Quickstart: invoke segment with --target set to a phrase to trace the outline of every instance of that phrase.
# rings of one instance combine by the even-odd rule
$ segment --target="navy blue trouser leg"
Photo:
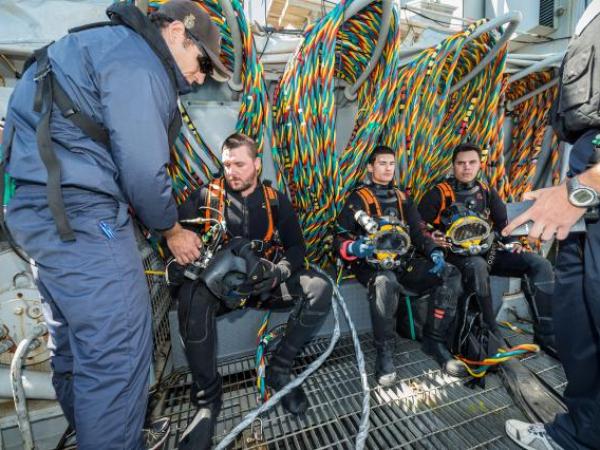
[[[66,320],[60,311],[38,275],[37,282],[38,288],[42,297],[42,306],[45,321],[49,330],[49,334],[48,347],[52,355],[51,364],[53,373],[52,379],[53,385],[65,416],[72,428],[75,429],[74,405],[73,396],[73,355],[71,349],[69,328]]]
[[[553,303],[553,315],[559,354],[564,367],[568,383],[564,395],[568,410],[567,414],[558,415],[552,423],[547,425],[548,432],[560,445],[567,449],[600,449],[600,276],[600,223],[588,225],[588,233],[584,235],[570,235],[565,241],[560,243],[556,267],[556,285]]]
[[[9,206],[7,221],[14,238],[39,265],[38,282],[43,295],[53,350],[54,382],[61,405],[67,417],[72,415],[77,433],[78,449],[83,450],[110,449],[137,450],[143,448],[142,429],[146,411],[152,346],[150,298],[132,225],[125,206],[108,197],[66,188],[64,194],[68,218],[77,238],[75,242],[61,242],[48,209],[45,188],[19,187]],[[99,225],[100,221],[112,228],[112,236],[107,236]]]

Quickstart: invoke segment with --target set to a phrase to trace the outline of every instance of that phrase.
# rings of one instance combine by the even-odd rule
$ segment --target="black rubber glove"
[[[168,262],[165,269],[167,286],[172,287],[177,287],[182,285],[186,279],[185,276],[186,266],[178,264],[174,258],[171,258]]]
[[[284,281],[289,277],[289,271],[286,266],[275,264],[265,259],[261,259],[261,263],[263,266],[263,278],[253,285],[253,294],[256,295],[269,292]]]

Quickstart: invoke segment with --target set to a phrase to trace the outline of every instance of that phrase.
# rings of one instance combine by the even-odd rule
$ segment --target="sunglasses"
[[[204,74],[209,76],[213,74],[214,67],[212,62],[210,58],[209,57],[204,55],[201,55],[197,57],[200,72]]]

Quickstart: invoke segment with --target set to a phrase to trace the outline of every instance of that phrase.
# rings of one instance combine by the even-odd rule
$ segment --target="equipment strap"
[[[216,211],[218,211],[220,216],[224,218],[225,210],[225,180],[223,176],[214,180],[208,185],[208,189],[205,206],[209,207],[205,211],[205,219],[215,218],[218,219]],[[278,213],[278,201],[277,192],[270,186],[263,184],[262,186],[265,199],[265,204],[268,220],[267,230],[262,240],[264,244],[270,245],[274,238]],[[204,232],[209,232],[211,225],[209,222],[204,223]]]
[[[381,217],[383,214],[380,203],[377,198],[367,186],[362,186],[355,191],[359,196],[363,202],[364,206],[370,216]],[[397,198],[398,206],[399,211],[401,220],[404,222],[403,203],[406,199],[405,195],[399,188],[394,188],[395,193]]]
[[[46,46],[35,51],[34,56],[38,64],[35,79],[37,83],[34,104],[34,111],[42,114],[41,120],[36,127],[37,144],[40,157],[47,171],[47,192],[49,208],[55,221],[60,239],[64,242],[71,242],[76,240],[75,235],[68,222],[61,189],[61,166],[52,145],[50,130],[50,121],[54,99],[53,94],[53,83],[50,64]]]

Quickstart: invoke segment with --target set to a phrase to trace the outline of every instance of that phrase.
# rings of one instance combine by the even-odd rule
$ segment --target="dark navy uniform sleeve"
[[[297,215],[289,199],[282,193],[277,190],[278,200],[278,215],[276,227],[278,231],[284,250],[283,258],[277,264],[283,266],[285,270],[289,270],[289,275],[302,267],[306,252],[304,239]]]
[[[425,228],[423,220],[416,206],[411,198],[407,196],[406,200],[403,204],[404,208],[405,219],[409,227],[410,235],[411,240],[417,251],[426,256],[430,255],[432,251],[439,247],[428,234],[425,233]]]
[[[440,190],[436,187],[435,187],[426,193],[419,203],[418,208],[421,217],[425,223],[432,225],[440,210],[442,201],[441,194]]]
[[[122,61],[112,63],[108,61],[99,76],[99,86],[105,127],[109,130],[113,158],[119,170],[121,188],[137,215],[146,226],[155,230],[165,230],[173,227],[177,220],[176,204],[172,196],[172,186],[166,168],[170,158],[167,132],[172,113],[168,105],[169,87],[158,75],[144,68],[132,67],[126,70],[122,67]]]

